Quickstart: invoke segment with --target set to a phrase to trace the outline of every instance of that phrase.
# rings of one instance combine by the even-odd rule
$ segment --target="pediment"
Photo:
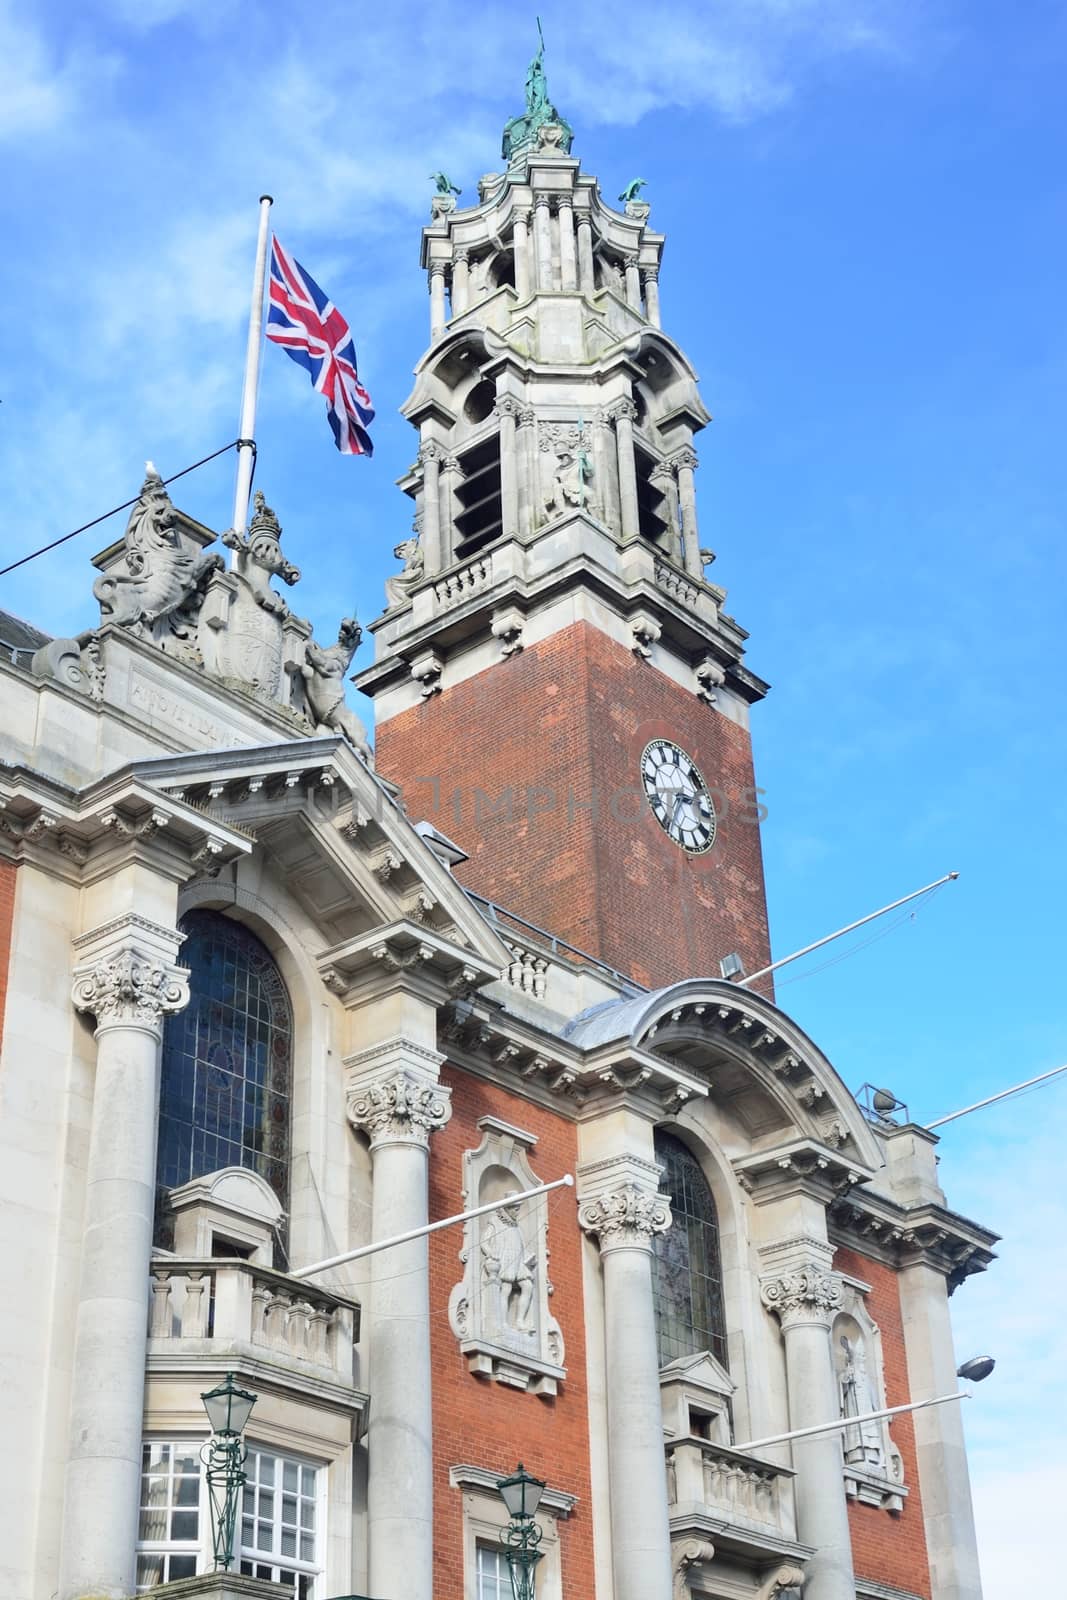
[[[264,852],[284,877],[287,887],[321,933],[323,949],[373,948],[387,933],[396,954],[423,943],[436,963],[453,966],[461,953],[472,982],[496,978],[512,957],[435,852],[398,807],[395,788],[370,771],[342,738],[328,737],[262,747],[183,755],[137,764],[138,776],[164,793],[249,836],[253,854]]]
[[[684,1384],[687,1389],[694,1391],[700,1390],[712,1395],[730,1397],[736,1390],[737,1386],[724,1366],[709,1351],[705,1351],[674,1359],[661,1369],[660,1380],[663,1385],[673,1382]]]

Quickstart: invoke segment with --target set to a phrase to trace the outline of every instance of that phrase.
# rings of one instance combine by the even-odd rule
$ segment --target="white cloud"
[[[91,80],[99,84],[113,73],[114,61],[82,45],[52,46],[41,29],[33,26],[26,15],[20,16],[6,0],[0,0],[0,140],[15,142],[57,128],[71,117]]]

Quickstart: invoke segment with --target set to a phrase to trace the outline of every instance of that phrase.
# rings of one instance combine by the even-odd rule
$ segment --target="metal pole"
[[[290,1276],[301,1279],[318,1273],[331,1267],[360,1259],[385,1249],[416,1239],[445,1228],[498,1210],[504,1205],[513,1205],[564,1186],[574,1186],[573,1175],[567,1174],[557,1180],[506,1196],[467,1211],[352,1250],[291,1272]]]
[[[925,1129],[929,1131],[970,1113],[1052,1078],[1067,1071],[1067,1063],[973,1104],[924,1125]]]
[[[925,1400],[882,1409],[836,1420],[735,1445],[730,1447],[739,1451],[748,1451],[819,1434],[835,1431],[843,1431],[848,1428],[872,1420],[878,1420],[902,1413],[939,1405],[950,1401],[967,1399],[971,1397],[965,1390],[956,1392]]]
[[[738,981],[736,987],[744,987],[807,954],[926,893],[958,878],[958,872],[953,871],[932,883],[905,896],[869,914],[793,953]]]
[[[262,343],[263,305],[270,209],[273,202],[271,195],[262,195],[260,199],[260,211],[248,337],[238,445],[238,459],[232,530],[241,536],[246,531],[255,451],[254,437],[260,356]],[[231,564],[236,558],[236,550],[231,555]]]

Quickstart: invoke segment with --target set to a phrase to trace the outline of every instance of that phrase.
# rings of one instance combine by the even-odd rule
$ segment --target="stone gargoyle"
[[[124,536],[126,573],[105,572],[93,583],[93,594],[100,604],[102,625],[117,624],[140,634],[152,634],[157,623],[164,622],[171,633],[191,644],[196,617],[208,578],[225,565],[220,555],[206,554],[183,533],[175,508],[155,467],[148,461],[142,491],[130,514]]]
[[[310,639],[306,642],[304,663],[291,663],[286,670],[303,678],[305,698],[311,718],[321,730],[338,733],[345,737],[369,766],[373,766],[373,755],[363,723],[345,703],[343,679],[362,636],[362,629],[354,619],[346,618],[340,623],[337,644],[325,648]]]
[[[223,543],[236,551],[236,571],[247,583],[257,604],[267,611],[284,618],[288,613],[287,602],[270,587],[270,577],[277,575],[290,588],[300,580],[300,570],[286,559],[280,545],[281,530],[276,515],[267,505],[262,491],[258,490],[254,494],[255,513],[247,535],[240,534],[231,529],[221,535]]]

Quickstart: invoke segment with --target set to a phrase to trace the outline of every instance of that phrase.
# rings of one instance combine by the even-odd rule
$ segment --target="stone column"
[[[188,1001],[187,972],[173,964],[182,936],[138,918],[129,918],[123,931],[95,950],[91,937],[77,942],[94,954],[74,970],[74,1008],[95,1015],[97,1051],[86,1186],[81,1274],[74,1336],[69,1457],[66,1472],[60,1562],[59,1600],[116,1600],[134,1593],[141,1457],[148,1286],[153,1227],[160,1041],[164,1015],[181,1010]]]
[[[460,247],[454,250],[451,295],[452,313],[456,317],[466,311],[469,305],[469,248]]]
[[[642,309],[640,277],[637,256],[628,254],[624,259],[626,290],[626,298],[629,305],[640,314]]]
[[[429,287],[431,306],[431,340],[435,340],[443,334],[446,325],[445,302],[445,264],[441,261],[432,261],[429,267]]]
[[[577,236],[579,285],[583,293],[590,294],[595,290],[595,277],[591,219],[587,210],[577,215]]]
[[[694,472],[698,464],[696,452],[688,446],[672,456],[670,464],[677,476],[681,527],[683,560],[686,571],[692,576],[699,579],[703,577],[703,566],[700,556],[700,546],[696,504]]]
[[[779,1317],[784,1337],[790,1430],[833,1421],[839,1415],[840,1404],[830,1340],[831,1322],[842,1301],[841,1279],[814,1263],[762,1281],[761,1293],[764,1306]],[[799,1539],[815,1551],[805,1571],[804,1600],[856,1600],[840,1435],[830,1432],[790,1443],[797,1475],[795,1485]]]
[[[422,513],[422,538],[425,566],[425,570],[433,574],[441,569],[440,465],[442,454],[441,447],[431,440],[424,440],[420,447],[418,459],[423,468]]]
[[[536,413],[532,407],[521,407],[518,413],[517,452],[518,478],[518,527],[520,538],[530,538],[536,526],[535,494],[537,489],[536,470],[536,442],[535,431]]]
[[[652,266],[643,266],[641,270],[641,280],[643,286],[647,319],[656,328],[661,327],[661,320],[658,283],[658,267]]]
[[[565,290],[573,290],[577,288],[577,266],[575,249],[574,218],[571,193],[563,193],[557,196],[557,206],[559,233],[559,246],[561,277],[561,287]]]
[[[529,224],[530,214],[528,209],[516,207],[514,214],[513,233],[513,249],[516,291],[519,302],[523,302],[530,298],[532,283],[529,236]]]
[[[981,1600],[982,1592],[961,1405],[949,1404],[913,1413],[916,1451],[933,1600]],[[921,1396],[952,1393],[958,1386],[947,1286],[944,1274],[933,1265],[919,1262],[903,1267],[898,1276],[910,1394]]]
[[[439,539],[441,568],[449,566],[455,558],[456,518],[461,508],[458,499],[458,487],[461,476],[459,459],[447,454],[440,457],[439,464]]]
[[[638,500],[633,435],[633,423],[638,413],[632,400],[622,399],[609,408],[608,416],[615,424],[620,504],[621,535],[624,539],[637,537],[639,530]]]
[[[609,1474],[615,1600],[670,1600],[672,1592],[670,1538],[658,1356],[651,1278],[652,1239],[671,1225],[669,1202],[653,1190],[628,1181],[584,1200],[579,1211],[580,1226],[598,1239],[603,1267]]]
[[[369,1592],[385,1600],[433,1600],[433,1520],[432,1421],[427,1240],[423,1238],[371,1256],[369,1348],[368,1499]],[[372,1165],[372,1240],[387,1238],[423,1225],[428,1221],[428,1151],[430,1134],[450,1120],[449,1092],[435,1081],[443,1058],[423,1045],[399,1038],[368,1052],[375,1060],[366,1071],[350,1060],[346,1095],[350,1123],[369,1136]]]
[[[499,420],[500,442],[502,519],[502,530],[505,536],[513,537],[519,532],[519,492],[517,446],[517,421],[522,409],[520,403],[512,396],[503,396],[496,401],[494,410]]]
[[[550,290],[554,287],[552,263],[550,200],[548,193],[537,193],[534,198],[534,234],[537,288],[541,290]]]

